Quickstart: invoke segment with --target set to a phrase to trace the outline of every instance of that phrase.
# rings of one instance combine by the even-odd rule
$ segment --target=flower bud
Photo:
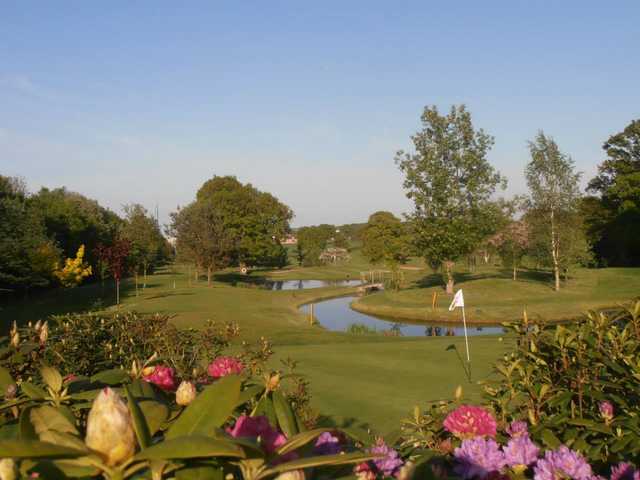
[[[196,397],[196,389],[195,385],[191,382],[187,381],[182,381],[179,386],[176,392],[176,402],[178,405],[185,406],[189,405]]]
[[[6,400],[10,400],[14,399],[17,393],[17,385],[12,383],[7,386],[5,392],[5,398]]]
[[[94,401],[87,420],[87,432],[85,441],[87,446],[99,454],[108,467],[120,464],[133,456],[135,449],[135,437],[130,413],[127,407],[117,393],[107,387],[100,392]]]
[[[14,320],[12,324],[12,328],[10,330],[10,337],[13,337],[18,330],[16,321]]]
[[[267,382],[267,383],[266,387],[267,391],[274,391],[278,388],[280,381],[280,373],[276,373],[278,374],[272,375],[270,376]]]
[[[43,345],[47,343],[49,332],[48,326],[48,322],[45,321],[40,330],[40,336],[39,334],[40,344]]]
[[[142,373],[143,377],[149,376],[153,374],[155,370],[155,366],[149,366],[142,369]]]
[[[462,397],[463,393],[463,390],[461,385],[458,385],[455,391],[455,395],[454,393],[455,399],[456,401],[460,401]]]
[[[599,411],[601,416],[605,421],[606,424],[608,424],[613,420],[614,416],[614,408],[612,403],[608,401],[603,401],[599,403]]]
[[[295,470],[293,471],[289,471],[281,474],[276,477],[276,480],[305,480],[304,470]]]
[[[11,346],[15,347],[13,348],[18,348],[20,343],[20,335],[18,331],[15,331],[11,337]]]
[[[9,458],[0,459],[0,480],[16,480],[16,468],[14,460]]]
[[[34,327],[36,332],[39,332],[42,326],[42,324],[41,320],[38,320],[35,325],[35,327]]]

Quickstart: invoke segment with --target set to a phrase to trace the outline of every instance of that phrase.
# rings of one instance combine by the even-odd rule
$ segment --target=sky
[[[411,149],[411,135],[420,129],[420,115],[425,105],[436,105],[443,111],[463,102],[472,113],[474,124],[496,137],[488,159],[510,181],[505,196],[527,192],[523,172],[529,157],[526,143],[541,129],[553,136],[588,181],[604,158],[601,143],[640,115],[640,1],[509,0],[463,1],[227,1],[111,1],[107,2],[0,0],[0,174],[24,177],[31,191],[62,186],[90,197],[118,212],[125,203],[140,203],[153,212],[157,204],[162,222],[167,220],[169,212],[192,201],[199,186],[214,175],[233,175],[275,195],[295,211],[294,225],[361,222],[377,209],[401,213],[412,209],[402,189],[402,176],[393,160],[398,149]]]

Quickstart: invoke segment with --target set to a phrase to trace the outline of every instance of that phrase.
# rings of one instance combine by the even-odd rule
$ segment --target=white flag
[[[464,299],[462,290],[461,289],[456,292],[456,293],[449,307],[449,311],[453,311],[456,307],[464,307]]]

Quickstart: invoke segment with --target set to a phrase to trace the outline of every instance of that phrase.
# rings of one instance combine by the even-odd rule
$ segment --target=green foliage
[[[24,186],[19,179],[0,176],[0,289],[24,289],[48,285],[53,277],[53,272],[59,260],[60,254],[58,250],[47,237],[45,227],[41,217],[37,211],[31,206]]]
[[[390,267],[406,263],[410,254],[410,239],[406,227],[399,219],[389,212],[380,211],[375,213],[370,216],[367,224],[362,233],[362,252],[366,259],[374,264],[383,263]]]
[[[297,230],[297,234],[298,242],[296,246],[296,251],[299,265],[304,266],[308,266],[321,265],[323,262],[320,257],[323,252],[328,246],[336,233],[336,228],[332,225],[322,224],[317,226],[312,226],[302,227]]]
[[[495,231],[495,218],[490,199],[497,186],[506,182],[488,162],[487,155],[494,142],[493,138],[481,129],[476,131],[473,126],[470,114],[463,105],[451,108],[448,115],[441,115],[436,107],[426,107],[421,117],[423,128],[412,137],[416,153],[397,152],[396,161],[400,169],[405,175],[404,186],[407,191],[407,197],[414,201],[415,209],[411,216],[414,226],[417,246],[429,264],[436,266],[446,266],[449,288],[453,286],[452,265],[458,258],[474,251],[481,241]]]
[[[521,419],[530,421],[532,438],[550,448],[557,440],[582,453],[593,461],[607,463],[640,459],[640,425],[638,421],[640,409],[635,399],[640,386],[640,300],[624,310],[592,312],[576,323],[552,326],[528,321],[526,317],[522,323],[505,325],[517,336],[517,348],[495,365],[498,381],[486,385],[487,398],[502,421]],[[615,413],[609,420],[601,414],[599,407],[604,400],[612,403]]]
[[[632,266],[640,265],[640,242],[636,241],[640,234],[639,228],[640,222],[640,120],[633,120],[623,131],[612,136],[604,143],[603,148],[608,157],[599,167],[599,174],[589,182],[589,190],[600,195],[600,198],[592,196],[586,209],[590,240],[601,262],[607,265]]]
[[[147,211],[142,205],[136,204],[132,204],[124,206],[125,216],[125,221],[121,230],[122,236],[130,241],[131,245],[130,255],[132,263],[136,272],[142,270],[145,276],[145,284],[146,282],[146,275],[149,269],[156,267],[162,259],[163,246],[166,243],[156,219],[149,215]]]

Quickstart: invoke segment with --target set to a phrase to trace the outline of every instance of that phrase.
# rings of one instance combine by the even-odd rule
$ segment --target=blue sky
[[[295,210],[295,224],[362,222],[375,210],[409,211],[394,158],[396,150],[410,147],[410,137],[419,127],[419,117],[424,105],[436,104],[445,111],[451,104],[466,103],[476,123],[497,138],[489,159],[510,180],[507,195],[526,191],[522,172],[528,159],[526,143],[540,128],[553,136],[589,179],[602,159],[601,142],[640,115],[640,61],[640,1],[443,1],[201,2],[41,2],[0,0],[0,173],[23,176],[32,190],[63,185],[85,194],[118,211],[123,203],[138,202],[153,210],[158,203],[162,220],[178,205],[192,200],[199,185],[212,175],[233,174],[275,194]]]

